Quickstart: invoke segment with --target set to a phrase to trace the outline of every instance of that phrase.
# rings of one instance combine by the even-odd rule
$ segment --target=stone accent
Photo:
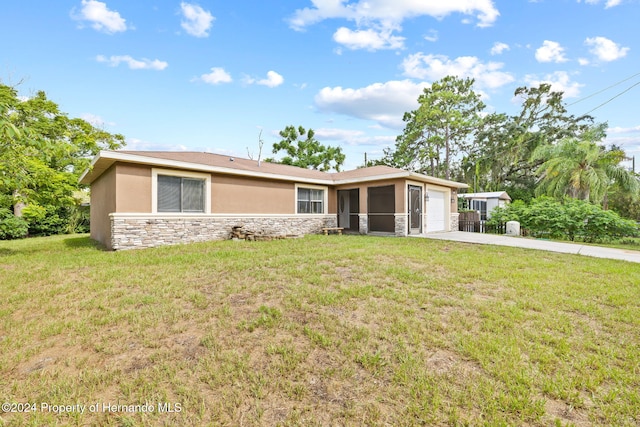
[[[459,218],[460,214],[456,212],[457,213],[451,213],[451,220],[450,218],[451,223],[451,227],[450,231],[458,231],[459,229]]]
[[[337,227],[337,215],[287,216],[274,216],[254,217],[210,215],[196,216],[175,216],[111,214],[111,246],[113,250],[121,250],[139,248],[147,248],[166,245],[229,239],[233,226],[241,226],[259,233],[277,236],[294,236],[321,233],[323,227]]]
[[[367,234],[368,232],[368,215],[366,214],[359,214],[359,233],[362,234]]]
[[[406,213],[402,213],[400,214],[395,214],[395,235],[399,237],[403,237],[408,235],[407,226],[407,215]]]

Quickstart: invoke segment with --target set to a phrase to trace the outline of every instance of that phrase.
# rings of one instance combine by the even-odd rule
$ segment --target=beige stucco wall
[[[91,237],[111,249],[111,224],[110,213],[152,213],[152,166],[115,163],[91,185]],[[211,214],[288,215],[295,215],[296,186],[294,182],[289,182],[256,178],[211,174]],[[359,213],[365,215],[368,211],[367,188],[392,185],[395,189],[395,202],[394,211],[397,218],[407,212],[407,185],[416,183],[403,178],[327,187],[327,213],[335,216],[337,212],[337,190],[359,189]],[[446,197],[451,198],[454,189],[423,183],[425,191],[432,189],[445,192]],[[457,203],[453,202],[448,205],[448,215],[457,211]],[[366,217],[364,226],[366,230]]]
[[[450,195],[450,198],[454,200],[451,203],[451,208],[450,206],[451,213],[457,213],[458,211],[458,200],[457,196],[458,192],[457,189],[454,188],[449,190],[451,191]]]
[[[111,249],[111,227],[109,213],[116,211],[116,166],[114,165],[105,172],[95,181],[91,184],[90,207],[90,234],[91,238],[103,244],[109,249]]]
[[[212,204],[211,209],[212,213],[263,214],[295,214],[295,186],[293,182],[281,182],[269,180],[217,175],[213,175],[211,180],[212,198]]]
[[[151,203],[151,174],[152,170],[151,167],[146,166],[117,163],[116,168],[117,177],[116,184],[117,189],[116,202],[116,212],[139,213],[147,213],[152,211]]]
[[[337,191],[335,187],[329,187],[328,192],[327,214],[333,214],[337,215]]]

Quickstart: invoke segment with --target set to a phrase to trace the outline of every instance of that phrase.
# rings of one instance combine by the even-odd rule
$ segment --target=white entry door
[[[428,191],[427,212],[427,232],[444,231],[446,230],[446,203],[445,205],[446,197],[446,193],[444,192],[430,190]]]

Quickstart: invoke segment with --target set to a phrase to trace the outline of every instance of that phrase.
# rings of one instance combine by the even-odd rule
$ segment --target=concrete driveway
[[[610,248],[571,243],[558,242],[500,235],[466,232],[454,231],[452,232],[441,232],[424,234],[414,236],[424,238],[480,244],[507,246],[581,255],[602,258],[614,259],[640,263],[640,251]]]

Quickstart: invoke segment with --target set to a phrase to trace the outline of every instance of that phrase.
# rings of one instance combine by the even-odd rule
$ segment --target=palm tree
[[[600,204],[605,199],[608,189],[615,184],[624,190],[636,195],[640,188],[640,184],[636,175],[622,167],[619,163],[625,158],[624,151],[615,146],[610,149],[598,144],[605,136],[606,124],[600,124],[593,127],[578,138],[567,138],[560,141],[555,145],[546,145],[538,147],[532,154],[532,161],[544,161],[534,172],[539,178],[536,195],[546,194],[558,198],[566,196]]]

